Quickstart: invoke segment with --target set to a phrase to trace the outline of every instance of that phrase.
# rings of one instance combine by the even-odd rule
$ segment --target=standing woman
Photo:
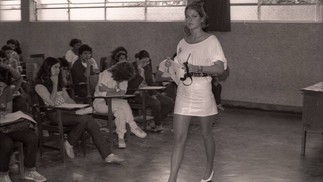
[[[187,64],[186,72],[189,70],[186,80],[185,77],[178,83],[178,87],[174,112],[174,119],[173,123],[174,127],[174,133],[175,141],[171,159],[171,170],[168,182],[176,182],[179,169],[182,162],[187,135],[191,119],[194,116],[198,118],[201,127],[201,131],[205,147],[207,160],[205,172],[204,173],[201,182],[211,181],[214,173],[213,163],[215,152],[215,145],[212,132],[212,122],[215,116],[218,112],[211,86],[211,75],[220,75],[226,68],[226,59],[218,39],[213,35],[205,32],[207,16],[203,8],[203,4],[200,2],[193,2],[185,7],[186,26],[185,28],[188,35],[181,40],[177,47],[177,56],[174,61],[182,65]],[[171,66],[172,62],[168,60],[166,66]]]

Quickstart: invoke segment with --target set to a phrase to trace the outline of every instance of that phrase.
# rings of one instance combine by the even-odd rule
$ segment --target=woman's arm
[[[75,104],[75,101],[71,98],[66,90],[66,88],[63,88],[63,96],[66,102],[67,103],[71,104]]]
[[[115,88],[110,88],[106,85],[102,84],[99,86],[99,91],[101,92],[105,92],[112,93],[116,91]]]
[[[23,78],[21,77],[19,78],[17,78],[19,79],[14,81],[15,85],[14,83],[15,86],[12,92],[14,93],[14,94],[18,92],[19,88],[20,89],[23,82]]]
[[[206,73],[210,75],[217,76],[221,75],[224,71],[224,63],[222,61],[218,60],[219,61],[214,62],[214,64],[210,66],[198,66],[189,64],[190,72],[201,72]]]
[[[56,87],[55,95],[53,95],[54,93],[52,90],[52,93],[49,93],[48,89],[43,85],[42,84],[38,84],[35,86],[35,90],[38,95],[43,99],[43,101],[47,103],[51,106],[55,106],[55,102],[57,90],[57,85]],[[53,91],[54,89],[55,90],[54,88],[53,86]]]
[[[114,88],[110,88],[105,85],[101,85],[100,87],[99,85],[99,91],[102,92],[107,92],[107,95],[115,94],[120,95],[124,95],[126,92],[126,90],[118,89]]]

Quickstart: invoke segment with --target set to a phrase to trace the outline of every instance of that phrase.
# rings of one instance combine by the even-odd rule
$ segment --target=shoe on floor
[[[135,134],[137,137],[141,138],[145,138],[147,135],[141,128],[137,126],[138,127],[132,128],[131,127],[131,132]]]
[[[154,132],[164,133],[164,129],[162,125],[157,125],[154,130]]]
[[[12,181],[8,174],[6,175],[1,175],[0,178],[0,182],[12,182]]]
[[[47,179],[36,171],[37,170],[32,170],[34,171],[26,172],[25,173],[24,178],[30,180],[37,182],[42,182],[47,181]]]
[[[222,105],[220,104],[218,104],[217,107],[219,110],[224,111],[224,109]]]
[[[125,160],[119,157],[119,156],[112,153],[106,157],[105,160],[107,163],[120,163],[124,161]]]
[[[74,159],[75,157],[73,147],[74,146],[70,145],[70,143],[66,140],[64,143],[65,150],[67,155],[68,155],[69,158]]]
[[[122,149],[126,148],[126,144],[124,139],[119,138],[118,141],[118,148]]]

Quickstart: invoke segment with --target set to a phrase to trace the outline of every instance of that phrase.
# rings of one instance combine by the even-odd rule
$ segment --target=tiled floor
[[[301,115],[297,114],[281,113],[231,108],[227,108],[217,119],[213,127],[217,150],[214,163],[215,171],[213,182],[323,182],[323,143],[321,134],[309,134],[306,157],[300,156],[301,142]],[[166,182],[169,174],[170,159],[173,137],[170,126],[173,119],[169,118],[166,125],[166,132],[162,134],[149,133],[146,139],[141,139],[131,136],[131,141],[127,143],[127,148],[122,150],[114,148],[114,152],[126,159],[123,165],[104,164],[96,149],[88,149],[86,157],[83,157],[81,150],[76,150],[76,158],[72,160],[68,159],[65,165],[61,162],[57,152],[46,153],[39,163],[39,171],[48,178],[49,182],[89,182],[93,181],[100,182]],[[199,182],[203,174],[205,157],[204,150],[199,128],[196,121],[192,121],[183,163],[179,172],[178,182]],[[21,181],[17,172],[12,172],[13,181]]]

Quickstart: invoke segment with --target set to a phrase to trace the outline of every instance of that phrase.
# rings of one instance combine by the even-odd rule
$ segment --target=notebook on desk
[[[3,116],[0,120],[0,126],[2,126],[14,123],[24,121],[20,119],[26,119],[34,123],[36,123],[36,121],[30,116],[26,114],[21,111],[16,111],[18,112],[9,113]]]

